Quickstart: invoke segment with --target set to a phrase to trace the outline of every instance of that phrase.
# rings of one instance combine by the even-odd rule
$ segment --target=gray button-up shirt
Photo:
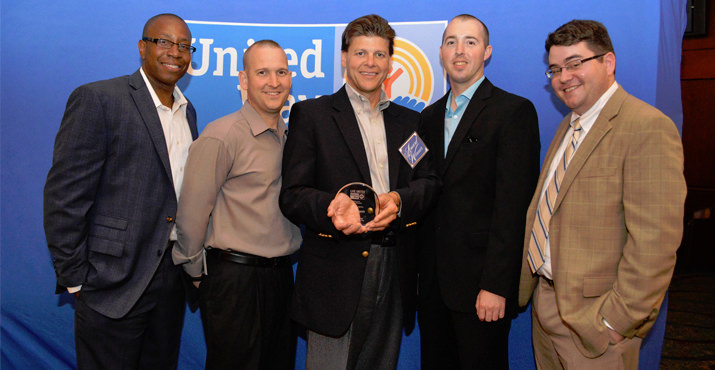
[[[192,276],[198,276],[204,269],[204,247],[236,251],[266,257],[290,255],[298,249],[302,240],[299,228],[286,219],[279,209],[278,200],[281,184],[281,167],[283,147],[285,143],[287,128],[283,120],[279,119],[277,130],[270,128],[247,101],[241,110],[221,118],[209,124],[190,148],[177,217],[178,242],[173,251],[173,259],[176,264],[184,264],[185,271]]]

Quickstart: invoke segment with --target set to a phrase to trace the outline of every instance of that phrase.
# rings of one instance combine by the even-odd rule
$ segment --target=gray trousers
[[[403,319],[397,268],[396,248],[392,247],[383,247],[379,245],[371,245],[356,314],[347,332],[341,337],[335,338],[308,331],[306,370],[335,369],[396,369],[402,336]]]

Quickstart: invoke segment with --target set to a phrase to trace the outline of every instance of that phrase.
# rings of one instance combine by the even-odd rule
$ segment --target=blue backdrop
[[[363,14],[378,13],[392,22],[445,21],[462,12],[476,15],[488,25],[494,50],[485,73],[495,85],[532,100],[538,110],[543,156],[566,109],[553,94],[543,72],[546,68],[545,36],[560,25],[574,18],[601,20],[609,30],[616,50],[618,70],[616,79],[628,92],[660,108],[681,127],[682,117],[679,76],[681,43],[685,22],[685,0],[579,1],[498,0],[419,2],[407,0],[323,3],[315,0],[242,2],[223,0],[207,2],[176,0],[171,2],[153,1],[2,1],[0,7],[0,191],[0,288],[1,368],[44,368],[59,369],[75,367],[73,335],[73,297],[53,294],[55,279],[42,228],[42,189],[51,161],[53,143],[69,92],[83,83],[132,73],[141,65],[136,46],[145,20],[161,12],[173,12],[188,20],[196,38],[205,22],[300,25],[335,25],[334,29]],[[209,76],[188,76],[179,84],[198,109],[199,127],[224,114],[239,109],[241,101],[235,85],[228,85],[232,92],[212,94],[201,87]],[[292,95],[327,94],[340,82],[333,58],[334,45],[324,40],[322,69],[331,73],[322,80],[317,76],[297,80]],[[198,315],[188,313],[182,343],[180,369],[202,368],[205,352]],[[519,316],[512,327],[510,357],[513,369],[533,369],[528,312]],[[405,338],[399,366],[402,370],[419,368],[419,332]],[[290,68],[300,74],[303,51],[317,48],[313,36],[298,32],[280,42],[295,48],[297,64]],[[658,368],[663,323],[647,342],[641,368]],[[442,70],[438,63],[433,63],[435,91],[429,102],[441,97]],[[222,40],[221,48],[235,47],[240,57],[247,40]],[[436,46],[429,48],[420,43],[427,59],[434,61]],[[298,353],[298,368],[302,368],[305,348],[301,340]],[[268,27],[255,36],[271,35],[275,27]],[[315,63],[315,55],[307,54],[306,62]],[[396,27],[399,36],[412,31]],[[201,69],[201,60],[194,60],[194,68]],[[316,72],[314,64],[305,71]]]

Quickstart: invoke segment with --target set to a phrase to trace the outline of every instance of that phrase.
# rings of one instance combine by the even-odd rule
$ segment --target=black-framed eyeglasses
[[[577,59],[571,60],[566,63],[564,67],[553,67],[549,69],[545,72],[546,76],[550,79],[554,76],[559,75],[564,69],[570,72],[576,71],[580,68],[582,64],[586,62],[603,56],[608,53],[604,53],[602,54],[593,56],[588,58],[582,59]]]
[[[176,45],[179,51],[185,53],[189,53],[187,52],[194,53],[196,50],[196,48],[188,44],[182,43],[176,43],[170,40],[160,38],[156,38],[142,37],[142,40],[155,43],[159,47],[165,49],[169,49]]]

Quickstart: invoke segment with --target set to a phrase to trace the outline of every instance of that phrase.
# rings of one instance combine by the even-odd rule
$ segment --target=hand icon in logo
[[[420,113],[425,107],[425,102],[421,102],[414,98],[410,98],[409,96],[402,96],[392,99],[393,102],[414,110]]]

